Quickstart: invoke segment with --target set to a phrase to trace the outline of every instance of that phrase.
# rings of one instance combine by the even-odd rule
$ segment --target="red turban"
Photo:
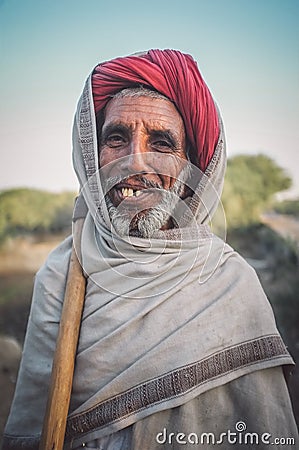
[[[96,113],[104,108],[113,95],[123,89],[140,85],[148,86],[164,95],[174,102],[183,119],[188,138],[193,148],[197,150],[199,166],[202,171],[206,169],[213,155],[219,137],[219,124],[217,111],[210,92],[199,71],[196,63],[191,56],[174,50],[151,50],[144,54],[118,58],[101,64],[96,67],[92,76],[92,86],[95,109]]]

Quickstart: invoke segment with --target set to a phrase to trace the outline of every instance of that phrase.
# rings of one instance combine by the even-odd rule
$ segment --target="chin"
[[[177,183],[174,189],[170,191],[161,191],[159,194],[159,202],[154,202],[156,206],[147,207],[149,205],[144,205],[134,208],[125,201],[121,202],[116,208],[112,199],[109,194],[105,196],[107,206],[112,225],[116,233],[123,237],[134,236],[148,239],[154,236],[155,233],[160,230],[164,230],[173,227],[172,215],[180,198],[181,183]]]
[[[168,223],[169,219],[168,214],[159,207],[150,209],[136,215],[132,219],[129,215],[124,213],[120,213],[115,207],[111,206],[108,208],[110,216],[112,225],[116,233],[122,237],[126,237],[130,236],[144,238],[148,239],[152,237],[154,233],[164,227]]]

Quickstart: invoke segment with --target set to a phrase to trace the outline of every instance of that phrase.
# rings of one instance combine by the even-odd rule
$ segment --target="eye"
[[[123,135],[117,134],[112,134],[108,136],[107,136],[105,140],[104,139],[104,144],[108,145],[109,147],[116,148],[124,145],[125,143],[126,145],[126,140]]]
[[[168,151],[172,150],[173,146],[171,143],[166,140],[158,139],[160,140],[155,140],[152,142],[152,146],[158,150],[163,151]]]

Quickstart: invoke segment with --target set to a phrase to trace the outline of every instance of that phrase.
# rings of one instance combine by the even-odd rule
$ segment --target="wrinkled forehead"
[[[114,124],[123,124],[133,130],[137,125],[141,125],[147,130],[172,130],[172,132],[180,138],[182,134],[185,135],[185,128],[183,119],[172,102],[167,99],[155,98],[144,96],[140,96],[138,97],[117,97],[110,100],[105,109],[103,117],[103,130]]]

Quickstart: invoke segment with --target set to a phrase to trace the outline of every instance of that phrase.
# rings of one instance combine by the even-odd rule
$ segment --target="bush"
[[[273,210],[278,213],[281,214],[292,215],[296,217],[299,217],[299,199],[295,199],[297,200],[287,200],[277,203],[273,205]]]
[[[289,188],[291,185],[291,180],[284,171],[270,158],[264,155],[260,154],[258,155],[239,155],[229,159],[228,162],[222,200],[226,214],[228,226],[233,228],[241,226],[245,226],[259,222],[260,216],[263,211],[272,201],[274,194]]]
[[[73,192],[53,193],[40,190],[21,188],[17,189],[8,190],[0,192],[0,209],[1,213],[0,226],[0,240],[3,241],[9,236],[14,236],[21,233],[44,232],[62,231],[65,227],[70,226],[75,195]]]

